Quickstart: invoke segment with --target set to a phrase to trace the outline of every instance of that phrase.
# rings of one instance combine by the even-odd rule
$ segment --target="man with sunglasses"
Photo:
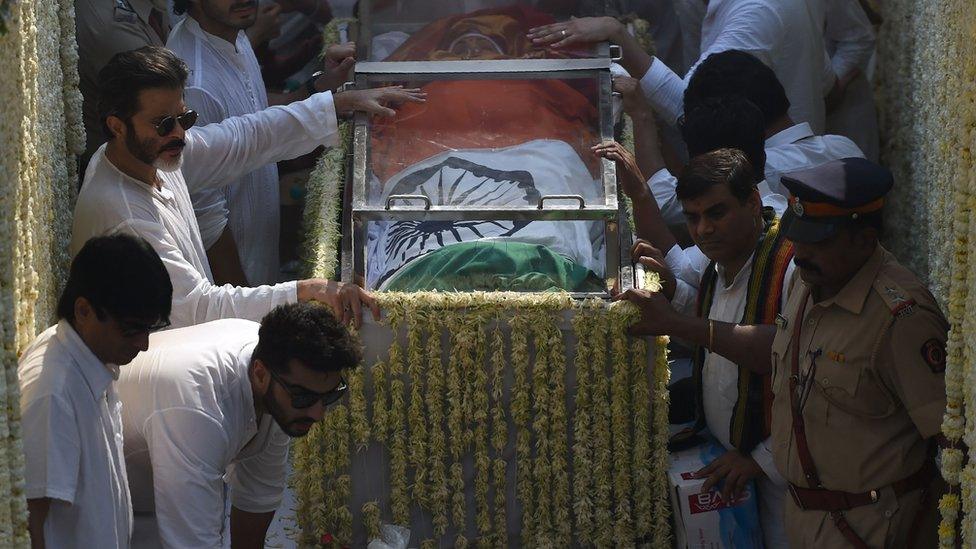
[[[315,300],[329,304],[344,321],[360,321],[363,304],[378,318],[379,311],[372,297],[355,285],[320,279],[303,280],[254,287],[216,286],[188,192],[226,185],[260,166],[306,154],[321,145],[333,145],[338,137],[336,114],[358,111],[381,115],[394,114],[390,106],[407,101],[424,102],[424,95],[416,90],[389,88],[317,93],[305,100],[193,129],[197,114],[186,108],[182,97],[187,78],[186,65],[170,51],[159,47],[146,47],[116,55],[100,72],[100,110],[106,134],[112,138],[93,155],[76,204],[70,250],[74,254],[89,238],[123,228],[141,235],[156,249],[170,273],[174,291],[172,322],[176,328],[228,317],[257,320],[280,303]]]
[[[289,437],[303,437],[324,415],[328,406],[342,397],[347,387],[342,372],[357,366],[361,358],[358,343],[327,308],[316,304],[289,304],[274,309],[259,323],[232,318],[155,334],[151,339],[152,351],[143,354],[119,377],[118,390],[122,403],[126,461],[136,517],[136,546],[146,537],[155,538],[152,514],[158,527],[158,538],[165,547],[224,547],[229,534],[232,547],[264,547],[264,538],[285,490]],[[225,532],[225,482],[229,488],[230,528]]]
[[[120,366],[130,363],[137,354],[147,349],[149,333],[168,325],[172,290],[166,270],[156,252],[143,239],[123,234],[90,239],[75,258],[58,305],[59,323],[40,334],[22,355],[18,367],[27,499],[32,547],[80,547],[123,548],[129,546],[132,517],[123,453],[120,402],[113,382],[119,375]]]

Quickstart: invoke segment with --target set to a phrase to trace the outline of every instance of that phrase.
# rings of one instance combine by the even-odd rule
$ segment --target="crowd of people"
[[[382,314],[372,296],[354,283],[315,279],[279,282],[279,164],[337,143],[339,118],[357,112],[391,117],[401,105],[427,101],[422,90],[399,87],[339,91],[355,61],[354,44],[329,44],[323,61],[319,26],[332,16],[327,0],[75,0],[87,145],[72,231],[70,272],[58,304],[58,323],[37,336],[18,363],[32,547],[261,547],[285,489],[289,438],[303,436],[346,391],[344,372],[359,365],[362,353],[347,327]],[[853,0],[698,0],[700,43],[679,39],[665,23],[652,27],[668,48],[648,55],[625,25],[613,17],[580,17],[526,30],[534,47],[560,49],[603,40],[623,46],[613,85],[634,125],[634,152],[615,142],[594,143],[592,154],[616,162],[618,184],[633,205],[636,238],[631,259],[661,277],[660,292],[632,289],[613,297],[634,302],[642,314],[631,335],[671,335],[677,357],[687,348],[691,373],[685,398],[671,397],[674,407],[688,402],[690,425],[671,439],[675,449],[712,437],[727,451],[696,474],[731,499],[755,481],[765,547],[904,547],[924,541],[940,487],[936,464],[944,408],[947,320],[925,285],[881,245],[885,196],[896,182],[878,160],[877,124],[867,75],[874,45],[870,6]],[[684,0],[631,3],[658,24],[691,10]],[[286,15],[292,33],[280,37]]]

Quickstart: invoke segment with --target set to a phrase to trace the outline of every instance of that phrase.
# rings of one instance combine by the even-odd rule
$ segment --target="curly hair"
[[[262,319],[259,331],[259,340],[253,352],[252,359],[259,359],[271,370],[281,373],[287,373],[292,359],[317,372],[335,372],[355,367],[363,360],[359,342],[326,306],[312,303],[296,303],[276,307]]]

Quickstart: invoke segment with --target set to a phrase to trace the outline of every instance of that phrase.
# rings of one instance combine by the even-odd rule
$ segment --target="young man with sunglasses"
[[[273,309],[260,323],[232,318],[160,333],[151,338],[152,350],[140,356],[119,378],[118,389],[122,401],[126,461],[136,517],[135,542],[154,536],[152,513],[164,547],[225,547],[225,481],[229,486],[231,547],[261,547],[285,488],[289,437],[303,437],[346,390],[343,371],[357,366],[361,359],[358,343],[327,308],[317,304],[290,304]]]
[[[336,114],[359,111],[386,116],[395,112],[386,105],[425,101],[422,92],[393,88],[316,93],[306,100],[192,129],[197,115],[184,104],[183,93],[188,74],[185,64],[166,48],[146,47],[116,55],[100,73],[100,111],[106,134],[112,138],[93,155],[76,205],[70,251],[74,254],[88,239],[123,227],[143,237],[156,249],[170,273],[174,291],[172,322],[176,328],[228,317],[258,320],[275,306],[290,302],[315,300],[329,304],[344,321],[360,320],[362,305],[371,306],[375,318],[380,314],[372,298],[358,286],[320,279],[313,279],[250,287],[215,284],[188,192],[226,185],[260,166],[306,154],[321,145],[333,145],[338,139]]]
[[[123,548],[129,546],[132,515],[123,454],[120,403],[113,381],[118,378],[120,367],[131,362],[137,354],[147,349],[149,333],[168,325],[172,288],[163,263],[148,243],[136,237],[120,234],[90,239],[74,259],[65,288],[58,303],[59,323],[40,334],[22,355],[18,367],[27,499],[32,547],[80,547]]]

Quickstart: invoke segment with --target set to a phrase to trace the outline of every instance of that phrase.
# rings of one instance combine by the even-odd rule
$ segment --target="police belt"
[[[796,505],[802,510],[809,510],[833,512],[844,511],[876,503],[879,499],[879,494],[884,489],[872,490],[867,492],[855,493],[819,488],[806,488],[790,483],[789,491]],[[927,461],[925,465],[915,473],[890,485],[896,497],[920,489],[927,487],[934,477],[935,471],[931,461]]]

